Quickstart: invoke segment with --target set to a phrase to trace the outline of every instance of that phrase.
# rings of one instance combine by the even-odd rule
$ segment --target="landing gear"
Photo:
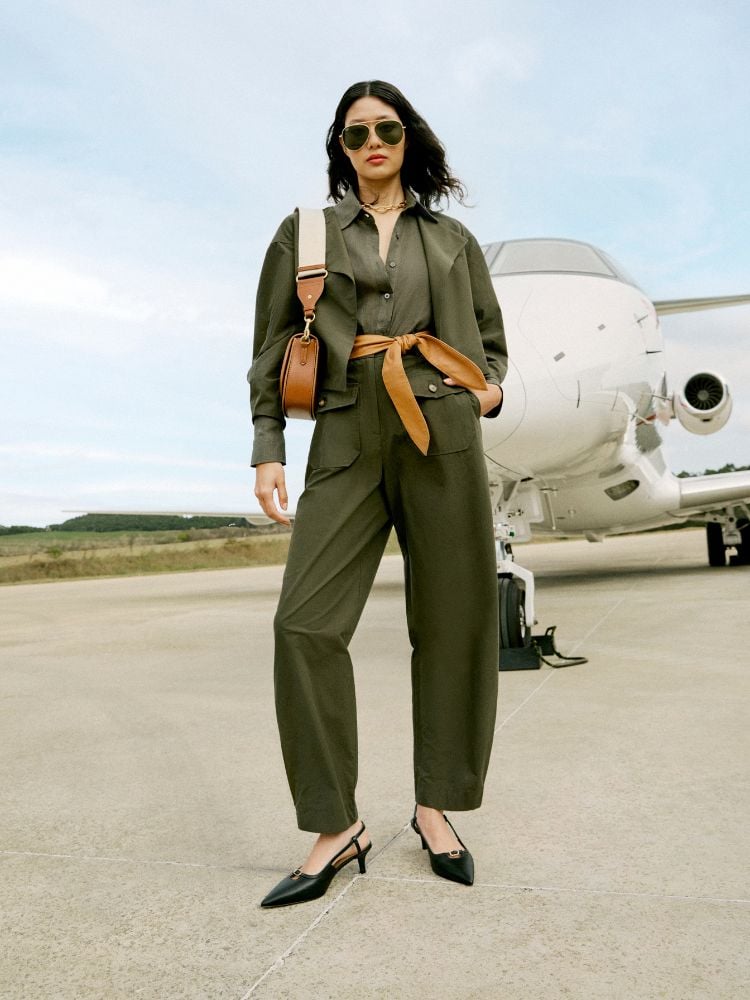
[[[530,631],[527,626],[526,620],[524,596],[523,592],[513,577],[500,576],[498,581],[500,644],[501,649],[518,648],[528,646],[530,642]]]
[[[500,671],[531,669],[539,669],[542,663],[538,648],[532,644],[531,628],[527,623],[527,601],[533,608],[533,577],[527,569],[513,565],[514,570],[524,576],[516,577],[507,573],[498,575],[498,599],[500,650],[499,659]],[[528,588],[528,592],[518,583],[520,578]]]
[[[508,523],[498,520],[495,524],[498,582],[499,650],[499,670],[540,669],[541,661],[538,651],[532,645],[531,627],[536,623],[534,604],[534,573],[514,562],[511,541],[515,536],[515,531]]]
[[[738,520],[737,527],[740,533],[741,539],[736,545],[736,555],[730,558],[730,563],[734,565],[746,565],[750,564],[750,520]]]
[[[750,565],[750,520],[745,517],[736,518],[733,512],[726,512],[722,515],[717,515],[717,520],[706,523],[707,552],[709,565],[713,567],[725,567],[728,561],[730,565]],[[733,548],[736,552],[728,557],[727,550]]]
[[[564,656],[555,648],[555,626],[548,627],[544,634],[533,635],[526,616],[526,602],[528,595],[512,575],[498,575],[498,586],[500,637],[499,670],[504,671],[539,669],[543,663],[556,668],[587,663],[587,658],[578,656]]]
[[[715,522],[710,522],[706,524],[706,535],[709,566],[714,567],[727,565],[726,549],[723,538],[723,533],[722,524]]]

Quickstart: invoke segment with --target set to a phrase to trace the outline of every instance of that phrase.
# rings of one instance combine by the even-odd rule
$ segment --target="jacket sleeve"
[[[486,381],[500,386],[505,378],[508,366],[508,355],[502,315],[483,252],[476,239],[472,234],[464,230],[468,240],[466,249],[475,314],[481,337],[487,362]],[[488,412],[484,416],[490,418],[495,417],[500,413],[503,403],[502,398],[500,404]]]
[[[284,423],[279,386],[280,370],[289,337],[302,327],[302,310],[296,295],[295,215],[290,215],[282,223],[266,253],[260,277],[256,299],[252,365],[247,374],[250,390],[250,402],[254,433],[254,437],[251,466],[266,462],[285,462]]]

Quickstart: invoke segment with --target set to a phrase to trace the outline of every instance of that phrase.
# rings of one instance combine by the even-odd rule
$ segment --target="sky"
[[[455,2],[420,0],[311,4],[224,0],[16,0],[2,6],[0,30],[0,524],[44,525],[67,519],[66,509],[108,507],[257,511],[249,459],[252,439],[247,386],[255,289],[264,252],[282,218],[297,205],[323,205],[326,197],[324,138],[341,94],[356,80],[384,78],[403,90],[447,147],[450,166],[469,188],[469,206],[449,207],[482,242],[537,236],[566,237],[595,243],[616,258],[652,299],[750,292],[750,70],[750,8],[741,0],[634,1],[615,6],[587,0]],[[750,464],[750,306],[663,318],[669,386],[676,389],[692,371],[710,368],[726,375],[736,402],[729,424],[714,436],[694,437],[673,422],[666,432],[665,454],[673,471]],[[300,493],[312,423],[292,420],[286,428],[291,509]]]

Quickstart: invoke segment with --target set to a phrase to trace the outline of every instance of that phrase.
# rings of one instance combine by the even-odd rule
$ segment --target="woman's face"
[[[377,136],[374,127],[378,120],[401,120],[394,108],[377,97],[368,96],[357,99],[348,109],[345,116],[345,126],[362,122],[369,123],[370,129],[368,139],[359,150],[349,150],[344,146],[343,141],[339,139],[344,153],[349,159],[359,179],[363,181],[388,181],[400,173],[404,160],[406,140],[405,135],[396,146],[385,143]]]

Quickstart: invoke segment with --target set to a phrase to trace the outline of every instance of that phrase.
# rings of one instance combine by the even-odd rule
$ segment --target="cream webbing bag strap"
[[[304,330],[292,336],[288,343],[281,368],[280,389],[284,415],[291,418],[314,419],[317,400],[317,386],[319,367],[320,347],[318,339],[310,330],[315,317],[315,307],[324,289],[324,281],[327,274],[325,266],[326,233],[325,228],[325,217],[322,209],[299,209],[298,264],[296,280],[297,295],[302,305],[305,323]]]

